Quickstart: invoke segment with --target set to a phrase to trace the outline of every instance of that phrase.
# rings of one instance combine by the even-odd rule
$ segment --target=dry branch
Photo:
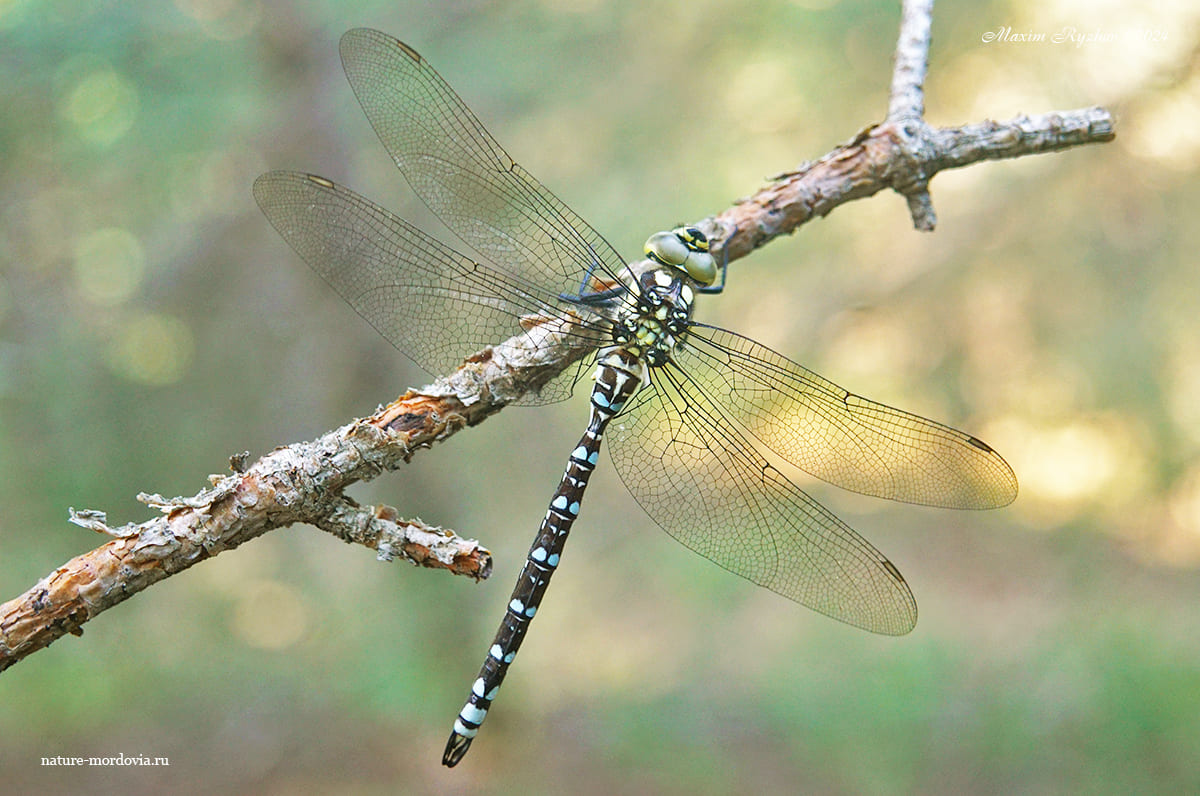
[[[0,606],[0,671],[69,632],[78,634],[86,621],[157,581],[269,531],[299,522],[315,525],[347,541],[373,548],[384,561],[396,557],[478,578],[487,577],[491,564],[487,550],[447,532],[397,520],[394,509],[357,506],[342,494],[349,485],[397,468],[417,451],[485,419],[522,394],[536,390],[591,350],[555,324],[545,324],[473,356],[460,369],[419,391],[411,391],[370,417],[352,422],[313,441],[278,448],[244,470],[239,456],[234,462],[234,475],[213,478],[213,485],[191,498],[140,497],[163,514],[144,523],[112,529],[99,512],[72,512],[72,521],[118,538],[59,567],[24,594]],[[937,172],[986,160],[1018,157],[1113,139],[1112,117],[1106,110],[1095,108],[948,128],[930,128],[923,120],[923,81],[926,72],[932,0],[914,0],[904,4],[887,118],[822,158],[778,177],[751,197],[700,223],[732,261],[842,204],[891,188],[906,197],[917,229],[932,229],[935,221],[927,184]]]
[[[866,128],[857,137],[818,160],[775,177],[773,183],[706,222],[706,228],[730,231],[722,242],[731,260],[742,257],[782,234],[788,234],[812,218],[824,216],[838,206],[891,188],[920,206],[913,213],[915,227],[923,231],[932,230],[936,221],[926,186],[937,172],[988,160],[1006,159],[1061,150],[1079,145],[1111,141],[1114,137],[1111,114],[1103,108],[1096,107],[1031,117],[1021,116],[1006,122],[987,121],[953,128],[933,128],[918,119],[900,123],[889,121]]]

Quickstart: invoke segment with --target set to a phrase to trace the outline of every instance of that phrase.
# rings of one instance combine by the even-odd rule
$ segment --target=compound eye
[[[659,232],[651,236],[646,242],[644,249],[645,256],[662,264],[678,267],[683,265],[691,252],[686,242],[676,232]]]
[[[716,281],[717,269],[715,258],[706,251],[695,251],[690,253],[684,266],[689,276],[702,286],[710,286]]]
[[[670,266],[686,272],[689,277],[705,287],[711,285],[716,281],[717,271],[715,260],[709,252],[709,241],[703,232],[695,227],[681,227],[669,232],[660,232],[653,235],[646,242],[644,250],[646,256],[659,264]]]

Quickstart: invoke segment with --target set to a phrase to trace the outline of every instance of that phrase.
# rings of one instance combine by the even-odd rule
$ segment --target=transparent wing
[[[863,538],[783,476],[747,443],[698,384],[669,364],[654,371],[654,383],[643,390],[638,403],[612,421],[605,438],[619,475],[646,512],[676,540],[722,567],[830,617],[873,632],[896,635],[908,633],[916,623],[916,604],[906,583],[894,565]]]
[[[576,313],[588,311],[575,303],[565,307],[547,287],[501,272],[466,257],[347,188],[313,175],[279,171],[261,175],[253,186],[254,195],[263,212],[285,240],[344,299],[385,338],[431,374],[448,373],[462,363],[465,356],[524,332],[520,320],[531,315],[560,317],[566,308]],[[577,371],[573,369],[522,402],[536,404],[560,400],[570,394]],[[596,326],[603,328],[604,320],[595,318]]]
[[[724,329],[698,324],[690,327],[684,348],[677,353],[677,363],[721,408],[722,413],[742,426],[774,452],[808,473],[837,486],[868,495],[917,504],[953,508],[987,509],[1007,505],[1017,497],[1017,481],[1011,468],[993,449],[974,437],[938,423],[855,395],[758,343]]]
[[[346,75],[368,119],[384,145],[417,194],[442,221],[474,249],[502,268],[535,281],[550,281],[556,293],[576,294],[587,271],[614,279],[626,267],[622,258],[595,230],[509,157],[452,89],[418,53],[400,41],[377,31],[355,28],[341,37],[340,50]]]

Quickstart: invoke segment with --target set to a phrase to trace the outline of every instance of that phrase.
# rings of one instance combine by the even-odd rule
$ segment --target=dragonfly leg
[[[564,301],[587,306],[598,306],[607,304],[617,297],[629,291],[624,285],[618,285],[599,291],[590,290],[589,286],[592,282],[599,264],[599,259],[593,258],[582,277],[576,295],[560,293],[558,298]]]

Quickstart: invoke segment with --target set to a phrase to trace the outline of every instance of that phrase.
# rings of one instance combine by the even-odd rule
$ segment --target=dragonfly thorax
[[[634,309],[618,317],[613,325],[613,342],[655,367],[665,364],[684,335],[691,317],[695,293],[688,284],[683,272],[676,268],[660,268],[648,269],[640,275],[638,301]]]
[[[613,323],[613,342],[654,368],[665,364],[681,341],[692,315],[695,292],[691,285],[709,286],[716,280],[715,260],[709,252],[709,242],[704,233],[696,227],[680,227],[673,230],[656,233],[647,240],[644,250],[649,266],[637,273],[637,306],[618,316]]]

